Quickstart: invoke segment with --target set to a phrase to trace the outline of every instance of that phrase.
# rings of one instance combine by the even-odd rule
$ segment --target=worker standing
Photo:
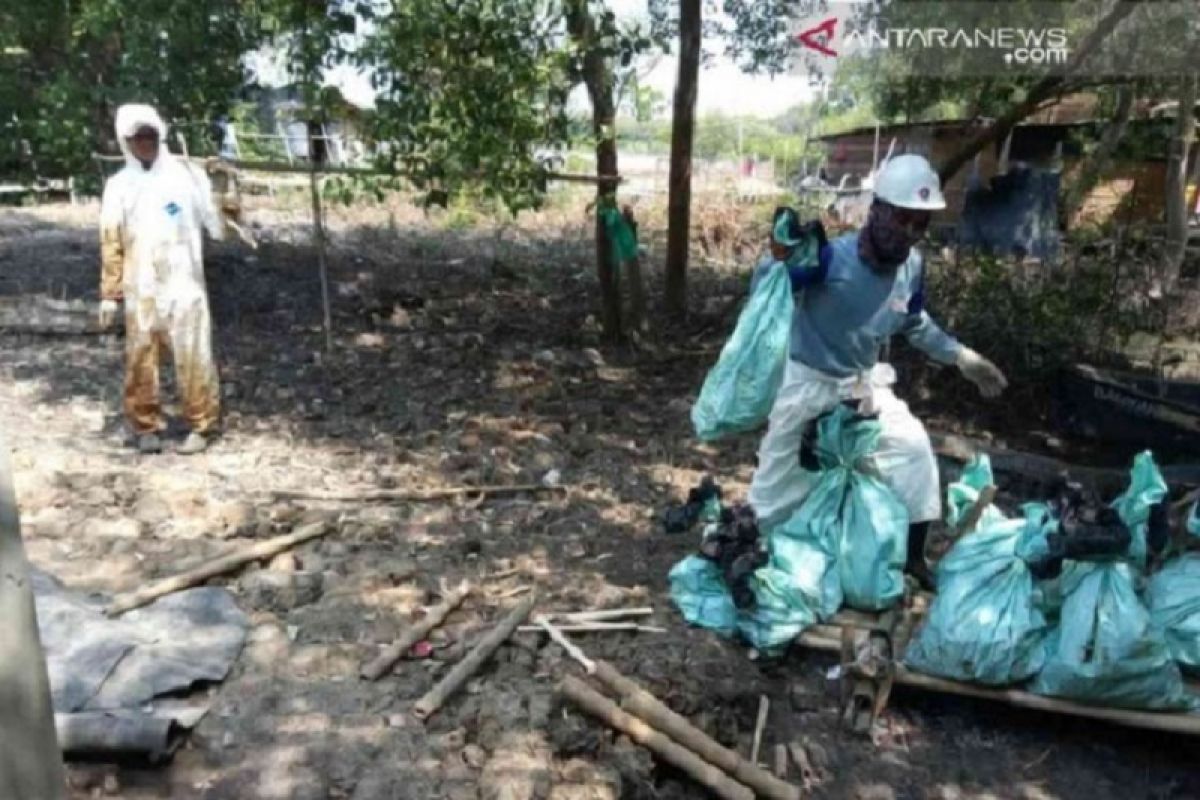
[[[924,552],[930,522],[940,517],[941,505],[937,463],[925,428],[891,389],[897,377],[891,365],[878,362],[881,349],[892,335],[903,334],[908,342],[936,361],[954,365],[989,398],[998,396],[1008,384],[995,365],[941,330],[924,308],[924,273],[922,257],[915,246],[927,230],[933,211],[946,208],[938,177],[925,158],[905,154],[888,160],[878,176],[868,219],[863,228],[821,247],[818,259],[789,259],[790,252],[804,242],[804,232],[790,208],[777,212],[772,238],[772,256],[757,269],[756,281],[778,260],[787,265],[795,297],[788,363],[770,415],[749,494],[749,502],[765,526],[779,522],[800,504],[812,486],[815,474],[802,469],[798,457],[806,424],[846,400],[859,400],[864,411],[879,414],[882,433],[874,459],[877,472],[907,508],[910,523],[906,570],[925,586],[933,583]]]
[[[166,152],[166,125],[151,106],[130,103],[119,107],[114,128],[127,164],[105,184],[101,213],[102,267],[100,325],[111,326],[124,299],[126,334],[125,412],[141,453],[161,451],[160,433],[166,428],[160,401],[159,366],[164,349],[172,351],[182,403],[182,413],[191,431],[177,451],[188,455],[205,449],[219,419],[219,382],[212,351],[211,321],[202,263],[202,226],[215,240],[223,237],[223,224],[213,205],[208,177]]]

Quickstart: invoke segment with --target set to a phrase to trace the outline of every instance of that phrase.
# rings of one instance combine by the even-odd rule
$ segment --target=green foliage
[[[480,186],[485,196],[501,198],[513,210],[538,206],[544,191],[543,169],[549,164],[538,148],[567,140],[566,106],[570,52],[564,48],[561,20],[551,5],[513,0],[415,0],[396,4],[367,41],[361,59],[375,67],[374,84],[377,94],[374,133],[376,140],[396,143],[381,154],[382,167],[403,175],[419,191],[435,201],[444,200],[466,183]]]
[[[206,123],[225,111],[247,78],[241,57],[261,40],[255,4],[247,0],[137,0],[27,0],[0,8],[0,35],[5,51],[0,64],[0,138],[6,150],[0,152],[0,170],[53,177],[95,173],[89,157],[94,150],[115,151],[111,120],[118,104],[135,101],[155,104],[167,120],[186,120],[198,124],[180,129],[193,151],[212,151]]]

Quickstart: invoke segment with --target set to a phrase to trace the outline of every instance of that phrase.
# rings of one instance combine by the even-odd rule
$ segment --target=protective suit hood
[[[158,131],[160,143],[159,153],[153,167],[161,163],[167,148],[167,126],[153,106],[142,104],[124,104],[118,108],[115,119],[115,132],[118,144],[128,166],[141,166],[129,149],[126,139],[132,137],[140,127],[148,125]]]

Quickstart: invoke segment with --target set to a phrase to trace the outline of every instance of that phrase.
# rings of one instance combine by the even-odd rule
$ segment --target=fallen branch
[[[622,708],[646,721],[707,761],[718,766],[768,800],[799,800],[800,792],[798,788],[778,779],[733,751],[724,747],[695,727],[683,717],[677,714],[635,682],[619,673],[611,664],[601,660],[596,662],[596,677],[619,697]]]
[[[462,603],[470,593],[470,585],[464,581],[459,587],[451,591],[435,606],[429,609],[424,617],[404,631],[398,639],[374,659],[363,664],[359,673],[364,679],[376,680],[384,674],[418,642],[423,640],[435,628],[442,623],[449,614]]]
[[[758,767],[758,757],[760,752],[762,737],[767,720],[769,709],[769,699],[764,695],[760,695],[760,697],[755,728],[752,743],[750,762]]]
[[[413,710],[414,715],[423,720],[431,716],[470,678],[513,633],[516,629],[531,613],[536,597],[531,595],[525,599],[517,606],[470,651],[446,676],[417,702]]]
[[[551,639],[561,646],[571,658],[581,665],[589,675],[595,672],[595,663],[590,659],[557,628],[547,618],[539,616],[536,620],[537,625],[547,632]]]
[[[196,586],[213,577],[233,571],[251,562],[269,559],[297,545],[328,534],[334,528],[327,519],[308,524],[292,533],[259,542],[215,559],[191,570],[156,582],[147,587],[115,596],[105,611],[108,616],[113,617],[147,604],[165,595]]]
[[[755,794],[751,789],[735,781],[719,768],[705,761],[695,753],[672,740],[643,721],[622,710],[615,703],[594,690],[577,678],[567,676],[558,689],[562,695],[580,708],[654,753],[682,771],[722,800],[754,800]]]
[[[527,485],[460,487],[422,492],[392,491],[365,492],[354,494],[327,494],[282,490],[269,490],[265,492],[278,500],[303,500],[325,502],[429,502],[467,496],[496,496],[527,493],[551,493],[566,492],[566,486],[545,486],[537,483]]]
[[[564,633],[583,633],[626,632],[667,633],[666,629],[658,627],[641,625],[632,622],[624,623],[583,623],[576,625],[556,625],[557,629]],[[527,625],[519,627],[518,632],[545,632],[541,625]]]
[[[618,620],[633,617],[651,616],[653,612],[652,607],[641,607],[626,609],[612,609],[576,612],[551,613],[545,616],[550,619],[573,623],[598,622],[610,620]]]

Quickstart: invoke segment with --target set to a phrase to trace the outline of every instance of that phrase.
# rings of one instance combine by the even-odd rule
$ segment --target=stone
[[[894,789],[889,785],[881,783],[872,783],[868,784],[859,784],[855,787],[851,796],[855,800],[896,800],[896,795]]]
[[[245,574],[240,581],[242,591],[248,602],[255,607],[280,613],[285,613],[295,608],[316,602],[322,594],[323,583],[321,574],[310,572],[289,572],[267,569]]]
[[[487,753],[479,745],[471,744],[463,748],[461,754],[462,762],[472,769],[478,770],[484,767],[488,758]]]
[[[149,493],[143,495],[135,504],[132,512],[134,517],[147,526],[158,526],[171,518],[172,514],[169,505],[157,494]]]

